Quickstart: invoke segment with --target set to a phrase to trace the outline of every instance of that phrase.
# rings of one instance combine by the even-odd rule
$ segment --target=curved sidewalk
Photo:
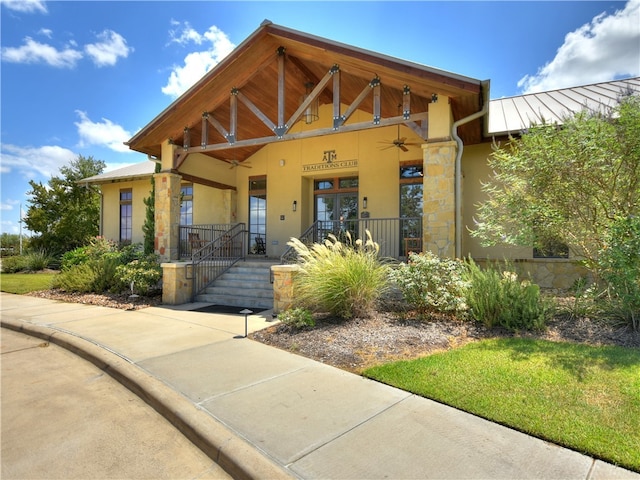
[[[67,303],[3,293],[0,297],[1,326],[36,336],[62,346],[87,359],[128,387],[165,417],[235,478],[369,479],[378,478],[470,478],[595,479],[626,478],[640,480],[639,475],[397,389],[246,339],[244,317],[187,311],[198,306],[155,307],[134,311]],[[270,314],[248,316],[248,332],[269,326]]]

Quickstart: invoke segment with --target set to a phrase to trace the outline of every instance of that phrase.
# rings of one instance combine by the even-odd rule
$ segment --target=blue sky
[[[0,210],[2,232],[19,233],[20,203],[24,212],[28,206],[29,179],[44,183],[64,165],[81,155],[106,161],[108,170],[145,160],[143,155],[128,151],[123,144],[267,19],[283,26],[478,79],[491,79],[491,98],[592,83],[640,75],[640,0],[544,2],[424,1],[327,2],[89,1],[0,0],[1,90],[0,105],[1,187]]]

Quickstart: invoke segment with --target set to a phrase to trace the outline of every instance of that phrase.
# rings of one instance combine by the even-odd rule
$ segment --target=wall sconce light
[[[315,121],[319,120],[319,103],[317,98],[308,105],[308,106],[303,115],[304,120],[306,124],[310,124]],[[314,84],[311,82],[307,82],[305,85],[305,93],[302,98],[302,104],[309,96],[312,93]]]
[[[433,93],[431,97],[431,102],[433,103],[437,103],[438,99],[438,95],[437,93]]]
[[[297,202],[298,201],[294,200],[292,206],[292,211],[295,212],[297,211]]]
[[[282,168],[285,164],[285,160],[284,159],[280,159],[279,164]]]
[[[364,197],[363,198],[363,209],[367,209],[368,199],[366,196]]]

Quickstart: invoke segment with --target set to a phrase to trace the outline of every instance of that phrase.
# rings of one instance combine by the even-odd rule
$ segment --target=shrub
[[[464,265],[460,261],[445,258],[441,259],[430,252],[420,253],[410,253],[408,263],[402,263],[392,271],[390,276],[400,290],[405,300],[420,313],[435,312],[450,312],[464,315],[468,308],[464,294],[466,286],[463,276]]]
[[[519,281],[517,275],[508,269],[508,264],[505,271],[495,266],[489,266],[485,269],[481,269],[470,257],[466,263],[467,267],[465,275],[469,283],[466,296],[471,315],[488,327],[501,326],[511,331],[543,329],[547,320],[551,317],[553,310],[551,303],[541,296],[539,286],[527,281]]]
[[[599,252],[598,265],[601,277],[606,284],[609,299],[608,303],[609,311],[630,324],[634,330],[638,330],[640,326],[640,217],[629,217],[623,218],[617,218],[607,234],[605,247]]]
[[[25,256],[15,255],[17,256],[2,257],[2,272],[7,273],[14,273],[22,271],[28,268],[27,260]]]
[[[369,315],[375,307],[377,301],[387,289],[389,266],[378,257],[379,245],[372,241],[370,233],[366,231],[367,241],[358,240],[352,242],[350,235],[346,234],[346,242],[342,242],[332,235],[323,243],[308,247],[294,237],[288,244],[296,250],[301,268],[294,281],[295,300],[301,306],[317,312],[326,312],[341,318],[348,319],[353,317]]]
[[[44,250],[38,250],[40,251],[33,252],[26,255],[25,258],[26,265],[28,270],[33,271],[40,271],[45,269],[49,267],[55,260],[54,256],[50,254]]]
[[[149,255],[139,260],[134,260],[128,263],[118,265],[115,270],[116,276],[120,282],[120,284],[126,288],[130,288],[132,293],[136,293],[141,295],[145,295],[156,288],[162,276],[162,271],[156,255]]]
[[[279,314],[278,318],[283,324],[299,329],[315,326],[315,321],[310,311],[306,309],[302,308],[293,308]]]
[[[52,281],[52,287],[58,289],[69,292],[76,292],[85,293],[92,292],[96,282],[97,272],[89,263],[82,263],[84,264],[76,265],[66,270],[61,271],[61,273],[55,276]]]
[[[74,266],[86,263],[91,260],[98,259],[107,253],[117,252],[118,250],[116,244],[107,240],[103,237],[94,237],[89,244],[67,252],[62,255],[61,264],[61,270],[66,270]]]

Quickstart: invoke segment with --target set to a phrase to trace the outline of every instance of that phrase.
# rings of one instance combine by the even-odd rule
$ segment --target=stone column
[[[424,175],[423,182],[423,250],[432,252],[440,257],[455,258],[455,158],[457,146],[454,141],[447,140],[443,141],[430,142],[423,146]]]
[[[273,287],[274,303],[273,313],[278,314],[287,310],[292,306],[294,299],[293,279],[299,269],[299,265],[273,265],[271,269],[274,279]]]
[[[185,262],[178,262],[176,263],[162,263],[163,275],[162,304],[178,305],[190,302],[192,295],[192,284],[193,280],[189,277],[188,272],[192,264]]]
[[[162,262],[166,262],[179,260],[179,253],[178,249],[179,241],[180,199],[181,176],[170,172],[164,171],[154,175],[155,185],[155,253],[159,255]]]

